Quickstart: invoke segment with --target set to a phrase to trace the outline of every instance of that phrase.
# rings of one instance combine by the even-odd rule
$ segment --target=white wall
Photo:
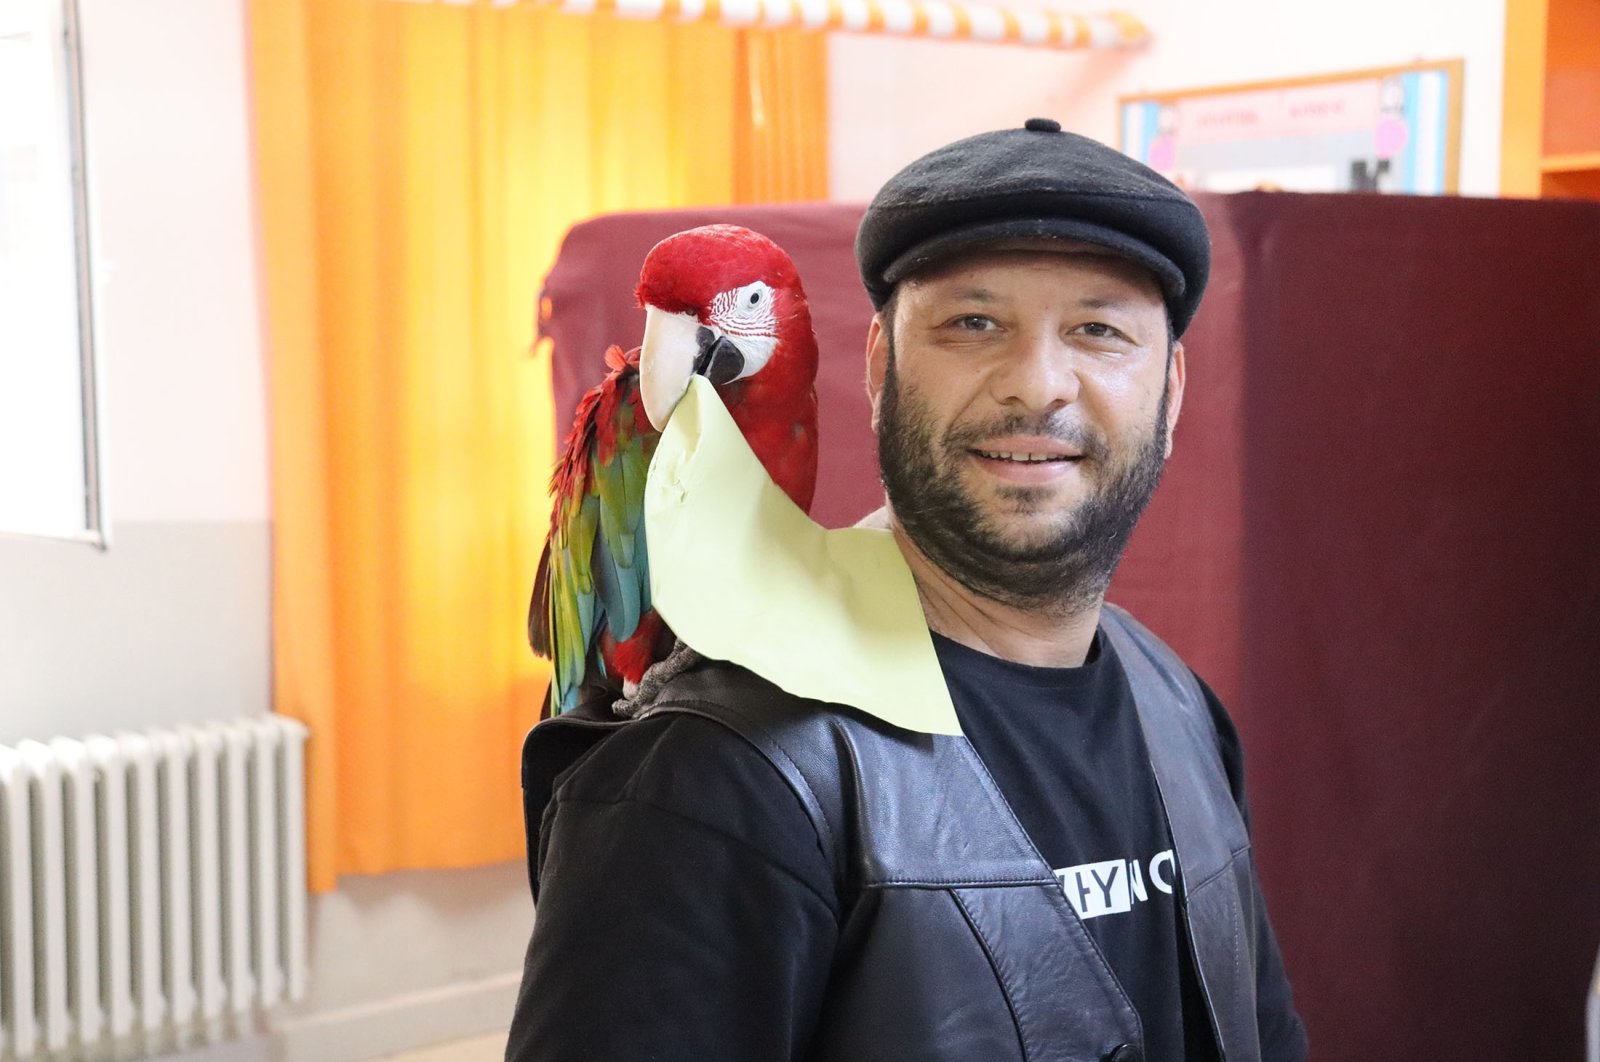
[[[84,42],[85,114],[97,265],[103,277],[100,338],[112,545],[106,552],[62,541],[0,538],[0,742],[152,727],[267,711],[270,703],[270,540],[265,378],[258,283],[245,0],[79,0]],[[306,1002],[277,1012],[260,1034],[183,1056],[193,1062],[359,1060],[506,1026],[533,911],[522,866],[506,864],[469,871],[407,873],[349,880],[311,905],[311,988]]]
[[[267,521],[268,509],[265,403],[251,199],[253,162],[249,137],[243,4],[200,0],[80,0],[84,37],[85,99],[98,247],[109,277],[101,312],[110,438],[106,450],[115,522]]]
[[[253,238],[242,4],[183,0],[81,0],[85,123],[99,325],[100,396],[104,405],[105,494],[112,548],[102,553],[82,545],[48,540],[0,539],[0,741],[162,725],[265,711],[268,703],[268,516],[265,408]]]
[[[1346,71],[1427,60],[1465,59],[1461,191],[1471,195],[1497,195],[1504,35],[1504,0],[1351,0],[1338,4],[1315,4],[1302,0],[1130,0],[1124,3],[1058,5],[1069,10],[1120,8],[1136,14],[1149,26],[1154,41],[1144,49],[1120,53],[1048,52],[1007,46],[900,41],[882,37],[836,35],[830,43],[831,195],[838,200],[866,200],[901,165],[945,142],[983,130],[1018,125],[1029,116],[1055,117],[1067,128],[1115,145],[1117,96]],[[1018,6],[1046,6],[1035,0],[1012,0]]]

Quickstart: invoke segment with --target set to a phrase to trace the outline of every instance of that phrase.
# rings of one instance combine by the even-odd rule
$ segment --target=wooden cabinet
[[[1600,0],[1506,0],[1506,51],[1501,174],[1501,193],[1507,196],[1600,198]]]

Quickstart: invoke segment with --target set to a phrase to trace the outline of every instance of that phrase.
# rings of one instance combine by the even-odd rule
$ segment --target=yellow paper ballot
[[[696,375],[667,423],[650,466],[644,497],[652,603],[681,640],[702,655],[739,664],[796,696],[852,706],[898,727],[923,733],[955,735],[961,732],[909,570],[889,531],[869,528],[824,529],[797,507],[770,479],[708,380]]]

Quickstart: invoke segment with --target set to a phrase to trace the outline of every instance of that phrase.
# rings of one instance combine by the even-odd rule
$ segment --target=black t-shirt
[[[798,798],[761,754],[728,728],[699,717],[670,714],[632,722],[607,738],[564,781],[561,799],[544,824],[540,899],[506,1057],[519,1062],[649,1058],[661,1062],[769,1062],[803,1057],[826,990],[841,918],[828,855]],[[1095,914],[1084,921],[1142,1017],[1151,1062],[1208,1057],[1172,1046],[1202,1027],[1172,903],[1167,840],[1148,765],[1121,667],[1097,635],[1095,656],[1081,669],[1021,669],[939,638],[936,644],[964,730],[1044,857],[1072,888],[1088,885],[1072,902]],[[1263,1062],[1299,1062],[1306,1050],[1272,934],[1262,913],[1257,962]],[[1237,734],[1207,689],[1232,790],[1244,809]],[[1144,888],[1142,901],[1129,876],[1136,860]],[[1127,886],[1130,911],[1097,913],[1119,905]],[[1058,709],[1075,713],[1072,720],[1052,719]]]
[[[1148,1059],[1183,1059],[1184,1015],[1174,853],[1129,685],[1108,640],[1097,634],[1085,665],[1072,668],[1034,667],[997,658],[936,635],[934,642],[962,728],[1114,972],[1142,1021]],[[1205,1023],[1204,1013],[1186,1017]]]

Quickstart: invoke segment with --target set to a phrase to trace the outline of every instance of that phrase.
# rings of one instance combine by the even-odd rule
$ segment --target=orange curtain
[[[536,293],[566,228],[588,215],[623,209],[826,197],[825,45],[822,37],[567,15],[528,6],[500,9],[363,0],[256,0],[251,5],[254,100],[273,432],[275,705],[311,725],[309,800],[311,887],[326,891],[341,873],[471,865],[519,857],[522,847],[516,750],[542,699],[547,671],[525,645],[525,608],[548,516],[546,486],[554,440],[548,365],[530,352]]]
[[[734,201],[754,203],[825,199],[828,180],[827,165],[827,113],[826,55],[822,35],[797,31],[777,32],[737,30],[736,66],[737,82],[745,88],[734,95],[734,156],[738,161],[732,177]]]

